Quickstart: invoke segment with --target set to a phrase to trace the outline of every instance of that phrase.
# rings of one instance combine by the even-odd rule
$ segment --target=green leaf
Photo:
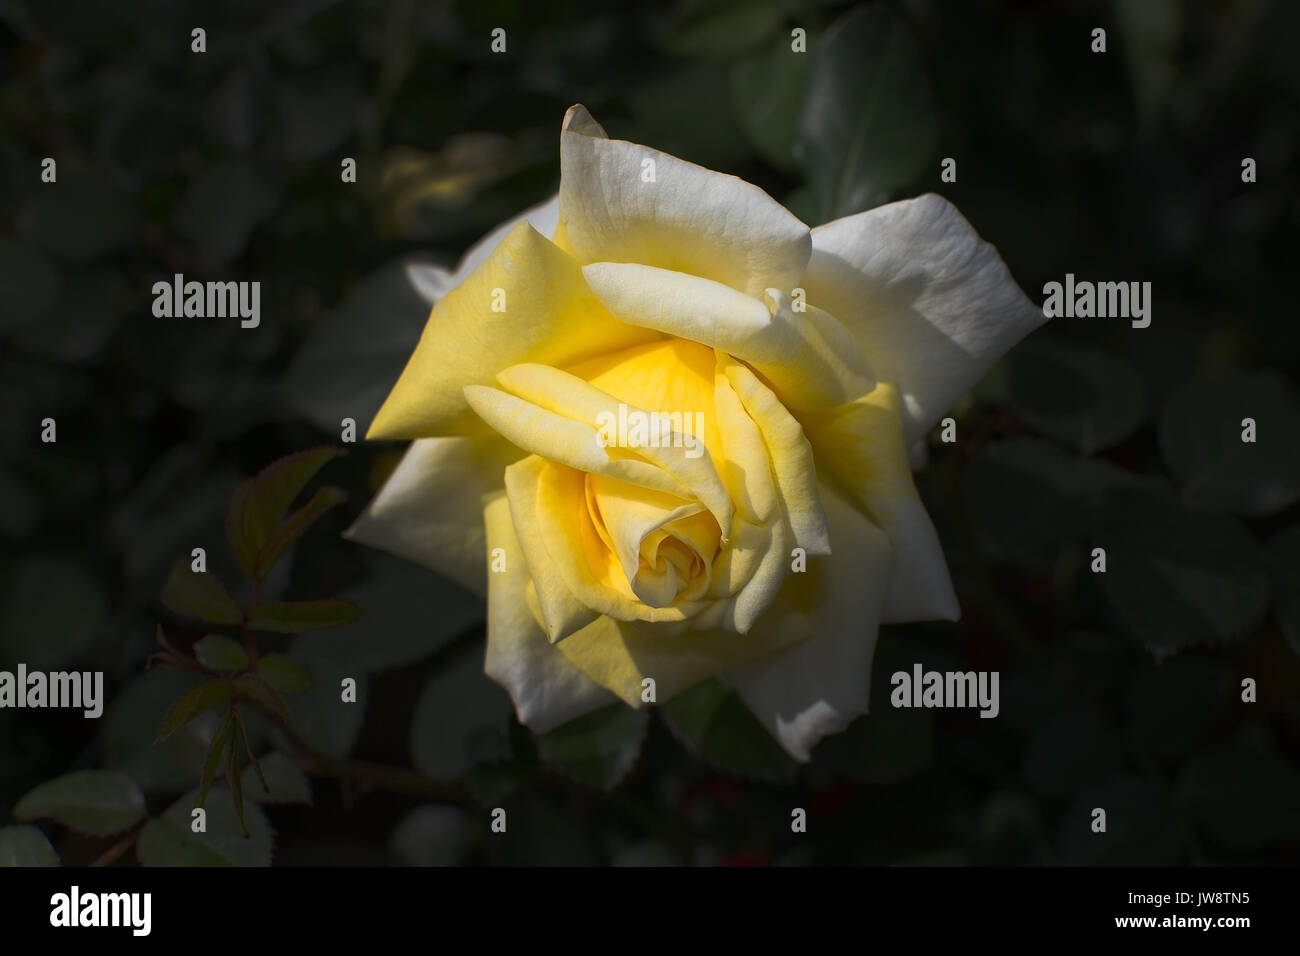
[[[1179,656],[1162,662],[1134,678],[1128,692],[1128,731],[1131,742],[1143,754],[1164,765],[1171,765],[1189,755],[1206,749],[1227,727],[1231,718],[1232,703],[1236,698],[1232,675],[1223,665],[1205,656]]]
[[[207,867],[238,865],[232,863],[202,840],[200,834],[196,834],[168,820],[156,819],[148,822],[142,830],[136,848],[137,861],[143,866],[178,867],[190,866]]]
[[[1099,782],[1121,770],[1123,752],[1120,739],[1114,730],[1096,714],[1086,709],[1077,709],[1050,716],[1031,734],[1024,758],[1024,778],[1034,792],[1047,797],[1068,797],[1088,786]]]
[[[793,148],[810,70],[810,59],[808,54],[793,52],[789,36],[782,35],[770,50],[733,64],[731,75],[731,95],[744,133],[763,158],[782,171],[793,172],[796,166]]]
[[[996,559],[1021,561],[1039,569],[1044,555],[1053,555],[1066,543],[1087,534],[1089,517],[1109,488],[1129,483],[1133,478],[1105,461],[1074,458],[1050,442],[1032,438],[1014,438],[990,444],[978,453],[965,469],[960,480],[960,488],[976,539]]]
[[[818,195],[824,221],[859,212],[881,202],[889,193],[913,182],[929,162],[938,139],[931,87],[918,50],[904,23],[884,4],[852,10],[833,25],[812,54],[811,73],[795,145],[796,155]]]
[[[889,785],[908,778],[931,764],[934,753],[934,716],[926,711],[902,712],[881,708],[877,713],[857,718],[841,733],[824,739],[815,749],[815,760],[826,763],[856,780],[874,785]]]
[[[213,633],[195,643],[193,648],[196,659],[210,669],[224,673],[238,672],[248,669],[249,659],[246,650],[240,643],[229,637]]]
[[[33,826],[24,825],[0,827],[0,868],[11,867],[57,867],[61,865],[57,854],[41,830]]]
[[[1286,641],[1295,654],[1300,658],[1300,523],[1276,535],[1269,543],[1268,547],[1275,599],[1275,613]]]
[[[704,760],[725,770],[750,779],[787,782],[795,777],[798,767],[753,715],[740,698],[715,679],[710,679],[678,695],[664,705],[661,710],[667,725],[679,739]]]
[[[265,577],[283,554],[321,517],[331,509],[346,501],[347,495],[342,489],[330,486],[318,490],[307,503],[293,513],[282,522],[258,554],[255,565],[255,576],[260,579]]]
[[[250,625],[254,631],[294,634],[338,626],[356,621],[361,615],[362,609],[351,601],[339,599],[322,599],[302,602],[279,602],[262,605],[250,612]]]
[[[258,671],[263,680],[280,694],[309,690],[314,685],[311,673],[304,667],[285,655],[277,653],[272,653],[264,656],[259,660]]]
[[[13,471],[0,467],[0,536],[13,539],[26,538],[38,523],[41,513],[41,502],[24,481]]]
[[[282,198],[282,188],[252,163],[244,160],[228,160],[203,166],[190,182],[184,195],[172,208],[172,219],[177,232],[194,242],[203,261],[210,266],[220,266],[237,257],[243,250],[255,228],[274,213]]]
[[[51,310],[58,300],[61,280],[58,269],[29,244],[6,237],[0,237],[0,331],[10,331],[30,327]]]
[[[619,703],[573,720],[550,732],[535,737],[539,753],[545,763],[569,777],[597,788],[609,790],[618,785],[635,766],[649,722],[648,709],[634,709]]]
[[[1019,345],[1009,356],[1008,388],[1011,402],[1028,423],[1038,431],[1072,445],[1088,455],[1127,439],[1141,424],[1145,416],[1146,406],[1141,381],[1128,363],[1098,351],[1046,342]]]
[[[304,773],[282,753],[276,751],[260,759],[261,770],[269,787],[269,793],[263,786],[254,766],[246,766],[243,771],[243,789],[255,803],[270,805],[295,804],[312,805],[312,794],[310,782]]]
[[[246,674],[237,678],[232,682],[235,694],[240,697],[248,699],[277,715],[283,720],[290,719],[290,713],[286,703],[277,691],[271,687],[258,675]]]
[[[273,833],[264,812],[255,803],[245,807],[245,816],[249,837],[240,835],[238,818],[228,790],[223,787],[221,797],[212,799],[206,808],[206,833],[194,833],[191,829],[192,811],[196,808],[197,791],[191,791],[166,810],[161,818],[151,820],[143,829],[137,847],[137,859],[145,866],[270,866],[272,857]]]
[[[1271,752],[1233,748],[1222,748],[1195,756],[1185,765],[1176,785],[1177,794],[1201,829],[1217,841],[1232,849],[1261,849],[1280,846],[1300,838],[1300,771]]]
[[[312,687],[294,696],[293,725],[319,751],[333,757],[345,757],[355,744],[365,717],[369,688],[367,674],[354,665],[311,657],[302,645],[309,645],[314,637],[298,638],[288,656],[309,669],[313,683]],[[344,678],[354,678],[357,688],[357,699],[355,703],[342,702],[341,683]]]
[[[54,184],[32,191],[31,199],[20,215],[20,228],[24,236],[54,255],[79,262],[100,258],[129,239],[139,220],[131,199],[106,180],[90,178],[73,173]]]
[[[340,596],[359,605],[363,612],[359,621],[313,635],[304,646],[313,655],[347,662],[372,673],[412,663],[440,649],[483,619],[483,601],[463,588],[416,563],[367,549],[365,557],[370,572],[366,581]]]
[[[120,770],[129,774],[145,792],[180,792],[190,787],[202,769],[211,727],[202,719],[193,721],[160,742],[156,742],[159,727],[178,698],[194,687],[200,679],[198,675],[162,668],[155,668],[130,681],[122,687],[109,705],[104,719],[103,738],[103,760],[105,769]]]
[[[629,90],[627,102],[632,114],[628,137],[642,143],[655,143],[655,149],[711,169],[737,169],[754,163],[754,152],[742,128],[731,95],[730,66],[720,63],[681,64],[675,69],[651,73],[633,90]]]
[[[479,839],[481,832],[477,822],[461,808],[437,804],[418,806],[405,815],[394,828],[388,843],[390,853],[408,866],[429,867],[451,867],[465,862],[465,858]]]
[[[159,740],[164,739],[179,728],[184,726],[200,714],[231,698],[234,688],[232,682],[225,680],[211,680],[190,689],[177,700],[165,717]]]
[[[233,707],[228,709],[224,718],[212,740],[206,757],[197,798],[196,806],[202,808],[221,764],[222,758],[228,743],[236,712]]]
[[[3,603],[0,607],[0,665],[25,663],[29,670],[54,670],[84,653],[108,617],[108,604],[98,582],[77,566],[59,559],[40,557],[25,557],[20,563],[9,568],[0,585]]]
[[[1148,488],[1113,488],[1105,498],[1093,541],[1106,549],[1107,571],[1096,576],[1102,590],[1133,637],[1158,657],[1200,644],[1220,644],[1246,634],[1268,609],[1269,578],[1263,552],[1251,536],[1231,517],[1186,509],[1168,496]]]
[[[1184,482],[1183,496],[1192,506],[1224,510],[1243,515],[1269,515],[1286,508],[1300,496],[1300,402],[1283,375],[1267,372],[1238,372],[1195,379],[1166,403],[1159,422],[1159,445],[1170,470]],[[1242,442],[1243,420],[1250,417],[1256,424],[1256,441]]]
[[[1124,775],[1112,778],[1085,790],[1072,802],[1062,821],[1059,841],[1063,862],[1073,866],[1172,866],[1180,862],[1189,833],[1186,824],[1165,789],[1133,775]],[[1106,832],[1098,833],[1092,830],[1092,814],[1094,807],[1106,810]]]
[[[417,702],[411,728],[411,747],[414,765],[430,777],[441,780],[455,779],[477,764],[502,760],[511,755],[508,733],[513,708],[506,691],[484,674],[480,652],[461,655],[427,683]]]
[[[227,537],[232,551],[242,570],[251,576],[257,576],[260,555],[284,520],[292,503],[325,464],[344,453],[337,448],[323,446],[306,450],[281,458],[241,484],[232,496],[226,520]]]
[[[78,832],[95,836],[110,836],[128,829],[145,817],[144,796],[131,778],[117,771],[77,771],[39,785],[26,794],[14,807],[13,816],[19,822],[28,822],[48,817]]]
[[[186,560],[178,559],[173,565],[161,594],[162,603],[176,613],[212,624],[231,626],[240,624],[243,619],[243,614],[238,604],[220,581],[211,572],[194,572]]]
[[[777,0],[688,0],[680,6],[680,12],[673,20],[662,41],[663,45],[669,52],[679,56],[703,59],[724,59],[753,49],[762,44],[781,23],[785,15],[782,3]]]

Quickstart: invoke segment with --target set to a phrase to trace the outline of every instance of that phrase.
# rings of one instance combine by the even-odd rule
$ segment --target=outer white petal
[[[868,709],[872,659],[877,638],[880,611],[890,573],[890,549],[887,537],[829,487],[821,489],[831,533],[832,555],[811,560],[805,573],[792,575],[793,596],[782,595],[781,605],[797,604],[810,621],[813,637],[769,658],[727,671],[726,678],[761,722],[796,760],[809,761],[812,749],[822,737],[839,732]],[[758,626],[784,626],[779,612],[772,622],[762,621]]]
[[[550,643],[529,609],[526,593],[529,578],[527,566],[514,531],[507,500],[504,495],[491,499],[481,513],[487,530],[487,546],[505,551],[505,571],[490,574],[488,609],[488,636],[485,672],[508,690],[515,704],[519,720],[535,732],[542,733],[619,699],[589,678]]]
[[[802,282],[810,301],[833,314],[859,338],[879,381],[895,383],[901,390],[908,443],[923,435],[1012,345],[1045,321],[1043,312],[1023,294],[993,246],[982,240],[953,205],[937,195],[929,194],[833,221],[813,230],[813,253]]]
[[[808,261],[810,246],[808,227],[756,186],[643,146],[593,135],[585,120],[577,122],[573,116],[590,117],[577,106],[569,112],[561,138],[560,224],[554,241],[572,251],[581,263],[602,262],[635,263],[688,273],[714,280],[756,297],[771,287],[788,293],[796,286]]]
[[[524,453],[496,435],[477,437],[444,437],[414,440],[380,491],[345,534],[348,539],[424,564],[481,595],[486,594],[487,551],[483,522],[483,497],[503,489],[505,468]]]

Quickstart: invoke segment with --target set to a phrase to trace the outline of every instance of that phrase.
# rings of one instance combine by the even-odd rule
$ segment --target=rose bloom
[[[573,106],[563,120],[559,195],[482,239],[454,272],[434,275],[436,303],[416,348],[369,430],[368,438],[415,440],[349,536],[422,563],[488,597],[486,673],[508,689],[522,723],[541,733],[616,700],[642,707],[652,680],[657,704],[715,675],[732,687],[793,758],[808,761],[813,745],[867,711],[872,656],[880,623],[958,618],[959,610],[937,535],[914,487],[907,452],[1010,346],[1045,319],[1015,283],[998,255],[948,202],[934,194],[891,204],[810,229],[754,185],[607,135],[583,107]],[[637,413],[703,426],[694,454],[681,432],[617,445],[618,430],[601,425]]]

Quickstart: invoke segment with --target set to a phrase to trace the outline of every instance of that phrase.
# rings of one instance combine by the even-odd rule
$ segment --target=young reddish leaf
[[[224,680],[214,680],[196,686],[187,691],[172,707],[166,716],[159,740],[163,739],[207,710],[213,708],[231,697],[233,690],[232,683]]]
[[[256,772],[265,792],[269,794],[271,790],[261,765],[253,751],[247,728],[243,721],[242,716],[236,711],[232,709],[240,734],[243,739],[246,754],[252,767]]]
[[[287,721],[290,715],[289,710],[283,699],[277,691],[256,675],[245,675],[238,678],[234,682],[238,696],[246,698],[273,712],[281,719]]]
[[[229,735],[233,717],[235,712],[233,706],[228,711],[211,743],[206,758],[200,785],[199,795],[196,806],[200,808],[204,807],[206,797],[215,778]]]
[[[307,503],[285,519],[274,531],[257,554],[254,564],[254,576],[259,579],[265,576],[289,547],[309,529],[311,525],[328,511],[346,500],[346,492],[332,485],[318,490]]]
[[[271,688],[281,693],[309,690],[315,683],[309,671],[301,665],[284,655],[277,653],[271,653],[262,657],[259,662],[259,674]]]
[[[334,447],[319,447],[292,454],[274,462],[240,485],[232,496],[226,519],[227,536],[232,551],[241,569],[251,576],[255,576],[257,556],[284,518],[290,506],[307,484],[327,462],[345,453]]]
[[[220,581],[211,573],[194,571],[183,558],[174,564],[164,585],[160,597],[163,604],[176,613],[210,623],[229,626],[241,623],[243,615],[239,605]]]
[[[277,633],[294,634],[351,623],[361,616],[361,608],[353,602],[341,599],[322,599],[302,602],[279,602],[262,605],[251,612],[249,623],[253,630]]]
[[[242,784],[238,764],[238,742],[233,740],[228,752],[227,775],[237,815],[240,834],[245,838],[250,837],[245,818]],[[232,731],[236,737],[241,736],[241,729],[237,724]]]

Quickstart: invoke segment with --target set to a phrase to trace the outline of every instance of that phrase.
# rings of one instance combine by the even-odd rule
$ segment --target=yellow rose
[[[615,700],[642,707],[652,680],[657,703],[715,675],[733,687],[791,755],[805,761],[816,742],[867,711],[871,659],[879,623],[957,618],[959,611],[937,536],[913,486],[907,451],[992,362],[1044,318],[1019,289],[996,253],[946,200],[928,194],[810,229],[757,187],[607,135],[582,106],[565,116],[561,137],[561,182],[558,197],[498,229],[470,251],[456,272],[422,279],[436,303],[415,351],[370,428],[369,438],[415,440],[350,536],[421,562],[488,596],[487,673],[509,690],[523,724],[542,732]]]

